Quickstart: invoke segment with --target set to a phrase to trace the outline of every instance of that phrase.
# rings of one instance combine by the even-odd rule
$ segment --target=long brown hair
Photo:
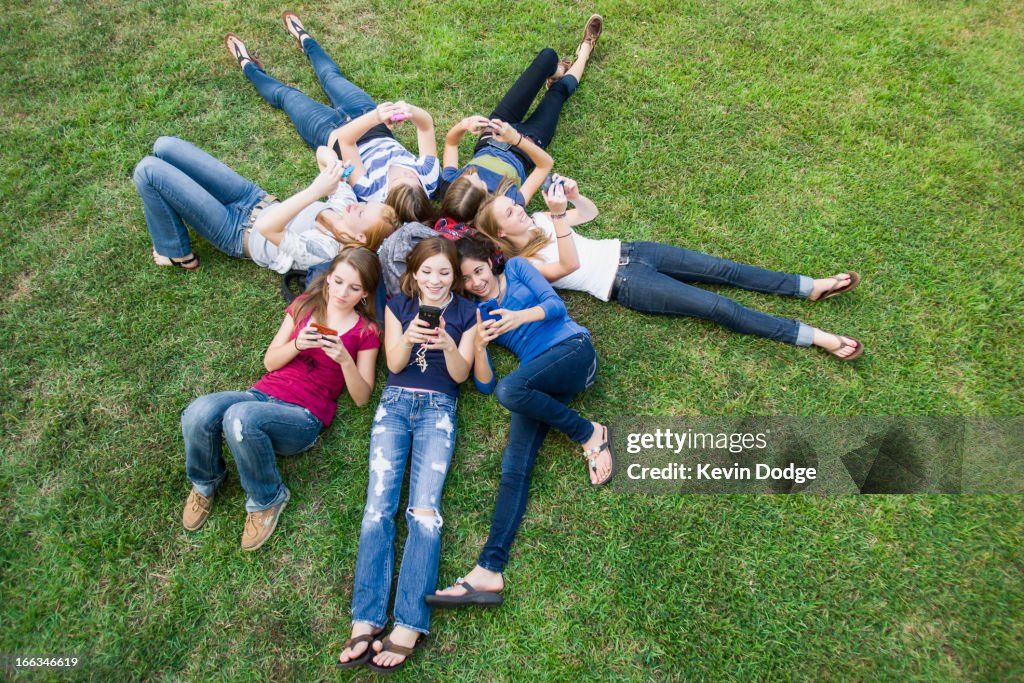
[[[519,256],[529,259],[535,256],[553,240],[540,230],[535,230],[533,236],[527,244],[521,248],[514,245],[507,239],[498,235],[500,229],[493,209],[495,200],[504,195],[508,188],[514,184],[511,179],[505,178],[499,185],[494,194],[486,198],[480,205],[474,220],[474,226],[483,234],[508,258]]]
[[[433,224],[436,219],[436,208],[430,201],[426,192],[419,183],[413,184],[403,183],[390,188],[384,203],[395,211],[399,221],[403,223],[413,221],[417,221],[429,226]]]
[[[322,213],[317,215],[316,221],[319,226],[331,234],[333,238],[345,247],[364,247],[372,251],[376,252],[386,238],[392,234],[398,227],[400,223],[397,212],[390,206],[382,204],[380,214],[380,219],[364,231],[366,239],[365,243],[357,241],[347,234],[335,231],[326,221],[321,219]]]
[[[340,264],[349,264],[357,273],[365,293],[361,301],[356,304],[355,309],[358,315],[363,318],[372,332],[378,334],[378,329],[375,316],[375,296],[381,277],[381,269],[379,261],[375,253],[361,246],[345,248],[333,259],[328,268],[307,284],[304,294],[296,300],[291,309],[291,316],[297,325],[308,315],[319,321],[325,321],[329,296],[329,281],[335,270]]]
[[[440,236],[423,239],[409,253],[406,258],[406,270],[400,278],[400,290],[412,299],[420,294],[416,282],[413,276],[427,259],[439,254],[445,256],[451,265],[453,272],[453,283],[451,289],[458,294],[463,294],[463,281],[460,273],[458,252],[455,243]]]
[[[459,177],[449,185],[440,205],[440,216],[449,217],[460,223],[472,223],[482,202],[488,197],[488,192],[471,182],[468,176],[476,173],[476,169],[468,166]]]

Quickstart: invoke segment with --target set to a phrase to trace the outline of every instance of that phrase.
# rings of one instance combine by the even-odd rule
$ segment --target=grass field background
[[[737,335],[703,321],[647,317],[573,293],[565,296],[571,313],[593,332],[602,365],[598,383],[574,404],[591,415],[1022,415],[1024,293],[1024,15],[1016,2],[605,2],[601,3],[387,2],[268,3],[48,2],[30,0],[0,15],[0,148],[2,380],[0,384],[0,479],[5,495],[0,533],[0,654],[76,653],[87,661],[73,676],[98,680],[316,680],[336,678],[332,662],[346,636],[372,411],[344,404],[319,448],[280,464],[293,498],[272,541],[253,555],[239,551],[244,498],[232,466],[207,527],[192,535],[180,529],[180,509],[187,493],[178,412],[200,394],[250,386],[283,312],[275,275],[194,241],[203,266],[197,274],[155,267],[131,171],[160,134],[189,139],[278,196],[287,196],[315,176],[315,161],[286,118],[261,100],[223,48],[223,34],[236,31],[274,75],[325,102],[309,65],[280,24],[280,11],[293,8],[347,74],[378,100],[403,98],[431,110],[440,135],[467,113],[487,113],[541,47],[571,53],[592,10],[606,16],[606,32],[550,148],[558,170],[574,177],[603,212],[584,234],[668,242],[776,269],[819,276],[853,268],[865,278],[858,292],[821,304],[728,290],[741,303],[856,337],[868,347],[862,360],[844,365],[826,354]],[[507,575],[506,605],[498,611],[435,614],[431,644],[402,672],[410,679],[482,680],[573,679],[1024,680],[1024,559],[1021,497],[644,497],[589,489],[575,446],[553,435],[537,463],[529,508]],[[458,445],[443,504],[442,582],[468,571],[487,533],[508,415],[494,400],[467,389],[460,404]],[[502,353],[498,370],[515,367]]]

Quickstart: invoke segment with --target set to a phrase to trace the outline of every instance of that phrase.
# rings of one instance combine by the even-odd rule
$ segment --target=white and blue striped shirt
[[[408,168],[417,174],[428,196],[433,198],[439,183],[440,170],[437,156],[429,155],[417,158],[392,137],[378,137],[359,145],[357,150],[366,173],[352,187],[358,199],[363,202],[372,201],[383,201],[387,195],[388,187],[388,170],[392,164]]]

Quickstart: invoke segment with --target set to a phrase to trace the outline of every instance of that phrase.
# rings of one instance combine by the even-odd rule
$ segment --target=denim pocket
[[[381,394],[380,405],[393,405],[397,403],[401,400],[402,390],[400,387],[386,386]]]

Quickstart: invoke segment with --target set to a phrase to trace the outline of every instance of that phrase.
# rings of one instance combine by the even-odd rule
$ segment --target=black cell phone
[[[490,146],[504,151],[508,151],[513,145],[507,142],[503,142],[498,140],[492,136],[486,139],[486,143]]]
[[[421,305],[419,309],[418,317],[432,328],[437,328],[440,324],[442,309],[438,307],[423,305]]]
[[[546,177],[542,184],[541,189],[542,193],[547,193],[548,190],[553,183],[553,173],[549,173]],[[564,186],[564,181],[559,179],[558,183]]]
[[[494,315],[493,311],[499,307],[498,302],[494,299],[490,299],[481,303],[477,304],[481,314],[482,323],[490,320],[500,320],[500,316]]]

